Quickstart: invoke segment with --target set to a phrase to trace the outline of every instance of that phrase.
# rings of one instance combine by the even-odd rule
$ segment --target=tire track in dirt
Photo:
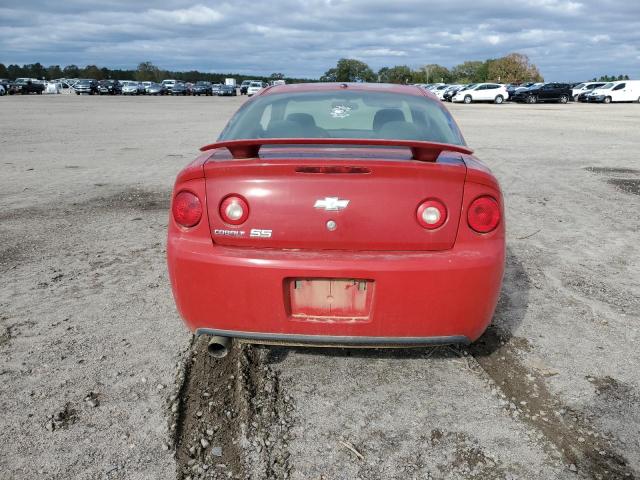
[[[289,415],[293,408],[290,398],[282,393],[279,379],[267,362],[265,350],[245,344],[234,344],[227,356],[221,359],[213,358],[207,352],[207,336],[195,338],[190,346],[176,380],[176,392],[169,400],[171,442],[173,446],[177,463],[177,479],[182,480],[242,478],[253,479],[286,479],[290,473],[288,446],[290,424]]]
[[[616,439],[610,436],[596,431],[587,414],[567,407],[551,394],[545,382],[545,372],[528,369],[520,358],[520,350],[530,348],[526,340],[513,337],[495,327],[490,327],[480,340],[465,349],[461,352],[489,376],[501,392],[501,402],[514,418],[526,423],[541,433],[562,455],[571,470],[584,477],[599,480],[635,479],[636,477],[624,457],[616,453],[614,445]]]

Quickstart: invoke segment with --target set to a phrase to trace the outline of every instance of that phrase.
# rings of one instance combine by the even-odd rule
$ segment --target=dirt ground
[[[0,97],[0,479],[174,479],[218,478],[285,479],[631,479],[640,477],[640,204],[640,105],[450,105],[471,147],[493,169],[505,193],[508,236],[507,272],[494,324],[480,341],[468,348],[446,347],[406,350],[351,350],[236,346],[226,359],[214,362],[206,354],[204,340],[194,340],[181,323],[173,304],[165,266],[165,232],[170,189],[176,173],[196,155],[198,147],[213,140],[244,98],[113,98],[64,96]]]

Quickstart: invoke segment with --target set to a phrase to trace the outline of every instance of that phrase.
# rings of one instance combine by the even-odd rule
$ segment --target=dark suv
[[[11,86],[9,93],[16,94],[28,94],[33,93],[42,94],[45,88],[44,84],[34,79],[22,78],[18,78]]]
[[[552,102],[567,103],[572,96],[571,84],[552,82],[522,90],[516,93],[510,100],[517,102],[531,103],[548,102]]]
[[[205,81],[199,81],[191,88],[191,94],[195,96],[206,95],[204,96],[209,96],[213,94],[212,90],[212,86],[211,82]]]
[[[115,80],[103,80],[99,82],[98,91],[99,95],[107,94],[114,95],[118,94],[122,94],[122,85],[119,81]]]

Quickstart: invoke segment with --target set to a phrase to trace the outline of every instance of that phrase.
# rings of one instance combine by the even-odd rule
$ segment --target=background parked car
[[[252,81],[247,89],[247,96],[251,96],[259,92],[263,87],[263,82],[257,81]]]
[[[151,95],[157,96],[158,95],[166,95],[167,91],[164,85],[156,83],[149,83],[151,84],[146,87],[146,94]]]
[[[49,94],[60,94],[62,90],[62,86],[61,82],[57,81],[48,81],[47,83],[46,81],[44,93]]]
[[[452,102],[452,98],[457,94],[457,92],[467,87],[464,85],[453,85],[448,88],[447,88],[443,94],[443,101]]]
[[[0,96],[4,96],[6,94],[6,90],[4,86],[5,85],[0,84]]]
[[[218,96],[237,96],[237,90],[235,86],[230,85],[222,84],[218,92]]]
[[[445,92],[449,87],[450,86],[446,84],[442,84],[432,89],[431,92],[435,95],[441,100],[443,100],[443,96]]]
[[[606,82],[602,82],[596,87],[594,87],[594,89],[586,90],[579,94],[577,98],[577,102],[582,102],[580,103],[588,102],[588,98],[587,98],[593,91],[595,89],[603,86],[607,83]]]
[[[101,96],[106,94],[113,95],[122,94],[122,85],[119,81],[115,80],[103,80],[99,82],[98,92]]]
[[[585,93],[589,93],[595,88],[603,86],[607,82],[583,82],[585,83],[580,83],[572,87],[572,98],[574,101],[578,101],[581,94]]]
[[[205,81],[199,81],[195,83],[192,89],[192,95],[200,96],[201,95],[209,96],[213,94],[212,90],[212,86],[211,82]]]
[[[94,79],[81,79],[72,87],[77,95],[84,94],[94,95],[99,93],[98,89],[100,84]]]
[[[177,81],[172,79],[166,79],[161,82],[161,83],[165,88],[168,92],[172,92],[171,91],[176,83],[177,83]]]
[[[11,86],[10,93],[15,94],[32,94],[30,93],[42,94],[45,88],[44,84],[36,79],[24,78],[18,78]]]
[[[606,103],[619,102],[640,102],[640,80],[627,80],[623,81],[610,82],[601,87],[594,89],[586,98],[588,102]]]
[[[0,80],[0,86],[2,86],[4,91],[4,93],[2,94],[7,94],[9,90],[9,86],[10,86],[12,82],[8,79],[3,78],[1,79]]]
[[[170,90],[171,95],[177,96],[179,95],[186,96],[188,93],[187,87],[185,83],[181,82],[175,82]]]
[[[572,92],[570,84],[551,82],[539,86],[535,86],[518,92],[513,96],[512,100],[518,102],[529,103],[548,102],[567,103],[571,97]]]
[[[218,95],[221,87],[221,84],[212,84],[212,94],[214,95]]]
[[[245,80],[241,83],[240,90],[240,94],[242,95],[246,95],[249,87],[252,82],[258,82],[255,80]]]
[[[509,95],[504,85],[492,83],[479,83],[474,86],[458,92],[453,98],[453,102],[463,102],[467,104],[474,102],[492,102],[497,104],[501,104],[508,99]]]
[[[122,95],[138,95],[146,93],[145,87],[140,82],[132,81],[123,81],[122,84]]]

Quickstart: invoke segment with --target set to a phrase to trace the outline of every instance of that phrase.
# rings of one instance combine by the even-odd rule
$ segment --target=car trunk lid
[[[454,244],[459,220],[466,167],[459,152],[442,152],[434,162],[415,161],[406,149],[378,148],[280,148],[263,149],[260,158],[231,159],[226,151],[218,149],[205,165],[208,215],[214,242],[223,245],[261,248],[413,251],[450,249]],[[417,222],[418,206],[427,199],[437,199],[447,207],[447,221],[436,230],[427,230]],[[220,205],[230,194],[243,198],[249,206],[249,216],[243,224],[235,226],[225,222],[220,212]]]

